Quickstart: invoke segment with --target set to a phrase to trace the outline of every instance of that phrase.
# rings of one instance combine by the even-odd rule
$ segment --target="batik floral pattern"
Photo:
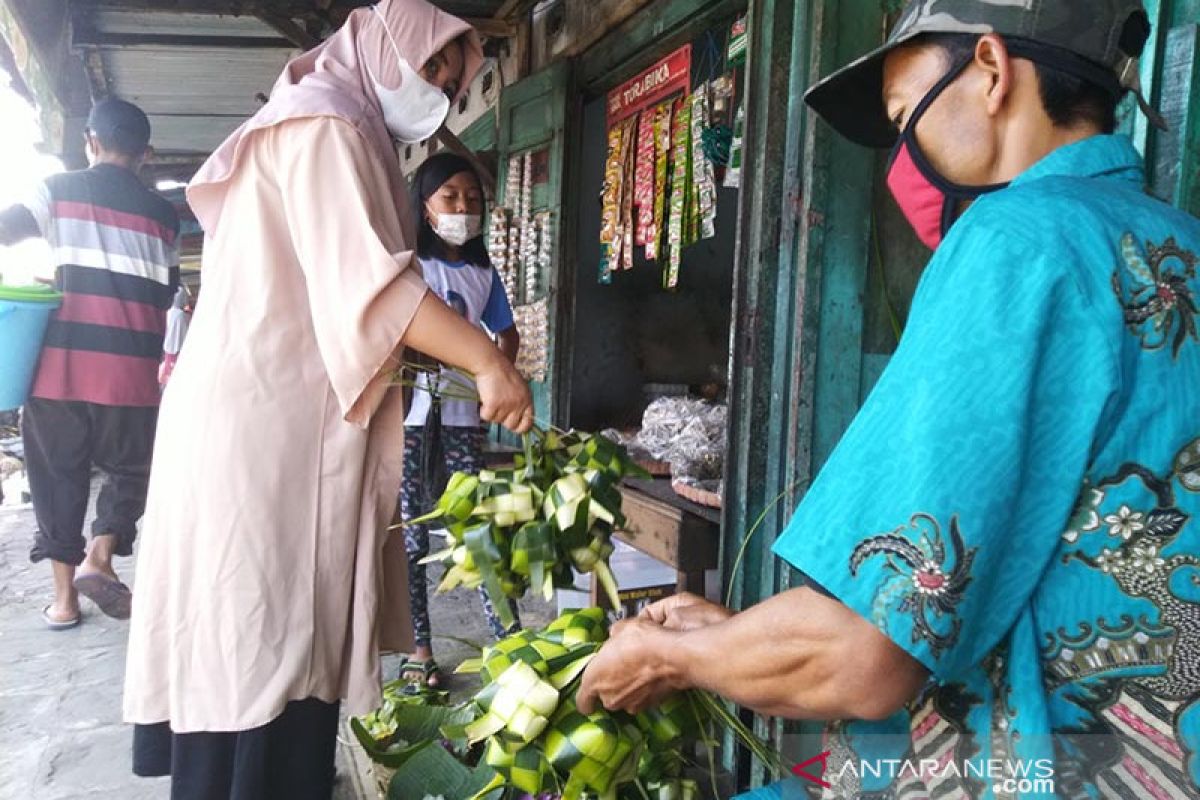
[[[1062,556],[1065,563],[1079,562],[1111,579],[1125,596],[1147,600],[1158,610],[1157,620],[1126,615],[1117,627],[1101,619],[1096,625],[1080,623],[1081,635],[1072,639],[1065,630],[1049,641],[1047,668],[1048,688],[1061,687],[1070,701],[1089,712],[1073,731],[1083,737],[1063,744],[1075,748],[1072,779],[1081,785],[1117,780],[1116,774],[1160,738],[1168,762],[1157,768],[1163,777],[1152,780],[1135,769],[1121,779],[1142,786],[1147,796],[1186,790],[1188,761],[1195,761],[1200,717],[1200,606],[1192,587],[1200,585],[1200,556],[1175,545],[1193,520],[1178,495],[1199,492],[1200,438],[1181,448],[1166,476],[1137,463],[1124,464],[1116,473],[1084,487],[1085,505],[1099,493],[1104,496],[1141,484],[1146,501],[1134,500],[1096,512],[1101,521],[1090,528],[1107,539],[1097,552],[1071,549]],[[1116,734],[1119,741],[1138,742],[1142,750],[1115,750],[1104,757],[1087,751],[1087,734],[1102,743],[1110,740],[1094,734]],[[1174,738],[1153,733],[1169,726]],[[1070,526],[1064,540],[1083,543],[1079,536],[1072,539]],[[1132,676],[1121,670],[1137,669],[1143,674]]]
[[[1142,347],[1148,350],[1158,350],[1170,345],[1173,357],[1178,355],[1186,341],[1199,339],[1196,319],[1198,311],[1193,288],[1188,282],[1197,278],[1197,255],[1178,246],[1172,237],[1160,245],[1146,241],[1144,258],[1133,235],[1126,233],[1121,242],[1123,263],[1112,274],[1113,290],[1121,304],[1127,328],[1140,338]]]
[[[912,642],[925,641],[936,659],[957,642],[962,623],[956,615],[971,577],[971,566],[978,548],[966,548],[960,530],[957,516],[950,518],[949,535],[953,558],[949,559],[940,523],[931,515],[920,513],[912,517],[909,524],[864,540],[854,549],[850,559],[850,573],[856,575],[865,562],[880,555],[885,559],[885,578],[876,595],[875,622],[886,629],[886,620],[895,600],[900,599],[897,610],[913,617]]]

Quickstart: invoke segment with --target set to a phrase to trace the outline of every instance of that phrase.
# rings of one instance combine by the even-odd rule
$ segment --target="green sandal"
[[[419,693],[424,690],[437,690],[442,688],[442,674],[440,668],[433,658],[426,660],[418,660],[406,659],[400,668],[400,678],[408,683],[408,688],[414,693]]]

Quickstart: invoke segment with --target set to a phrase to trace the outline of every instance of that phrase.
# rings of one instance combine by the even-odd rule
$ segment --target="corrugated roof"
[[[299,51],[269,25],[254,16],[98,9],[76,16],[76,40],[97,58],[109,91],[141,106],[151,119],[155,149],[163,154],[208,153],[262,104],[256,97],[267,95],[287,61]]]
[[[280,2],[278,6],[244,4],[230,0],[228,7],[215,2],[205,6],[206,10],[245,10],[256,7],[265,17],[220,13],[190,13],[175,10],[175,0],[102,0],[96,3],[74,2],[70,5],[75,42],[88,63],[93,93],[113,93],[139,105],[149,114],[154,130],[153,143],[158,153],[179,155],[186,162],[193,153],[197,160],[217,146],[239,123],[257,110],[288,60],[299,52],[293,41],[313,40],[312,33],[339,23],[351,7],[366,4],[366,0],[331,0],[323,17],[316,2],[303,15],[296,12],[308,3]],[[442,8],[465,17],[492,17],[504,4],[504,0],[435,0]],[[268,21],[268,11],[278,8],[279,19]]]
[[[127,47],[103,50],[104,67],[117,93],[152,115],[202,114],[216,116],[231,115],[248,116],[261,105],[255,99],[256,94],[267,94],[284,66],[295,51],[282,49],[241,49],[186,47]]]
[[[95,28],[102,33],[123,34],[153,34],[197,36],[262,37],[273,37],[279,35],[269,26],[255,17],[185,13],[159,12],[138,12],[101,10],[94,13],[92,17]]]

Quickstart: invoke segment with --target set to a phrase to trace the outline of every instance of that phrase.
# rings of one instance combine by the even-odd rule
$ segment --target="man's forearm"
[[[709,690],[760,713],[797,719],[877,718],[888,716],[914,696],[926,679],[925,670],[862,617],[835,600],[806,589],[795,589],[770,599],[719,624],[675,635],[675,642],[663,642],[660,655],[667,670],[681,676],[685,685]]]

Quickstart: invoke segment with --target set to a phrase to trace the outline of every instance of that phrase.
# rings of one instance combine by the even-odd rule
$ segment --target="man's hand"
[[[686,631],[721,623],[733,615],[733,611],[694,594],[683,592],[663,599],[645,607],[639,615],[638,619],[655,623],[671,630]]]
[[[914,697],[929,677],[925,667],[866,619],[838,601],[806,588],[792,589],[736,614],[689,594],[653,605],[644,612],[646,618],[614,625],[613,634],[584,673],[579,695],[580,710],[593,709],[598,701],[610,709],[638,711],[654,704],[673,691],[695,688],[710,691],[760,713],[796,719],[886,719]]]
[[[670,662],[672,644],[680,634],[665,630],[660,625],[638,619],[622,621],[613,626],[610,637],[585,670],[576,700],[579,710],[586,715],[592,713],[599,703],[609,710],[624,710],[635,714],[658,704],[669,694],[687,687],[681,674]]]

